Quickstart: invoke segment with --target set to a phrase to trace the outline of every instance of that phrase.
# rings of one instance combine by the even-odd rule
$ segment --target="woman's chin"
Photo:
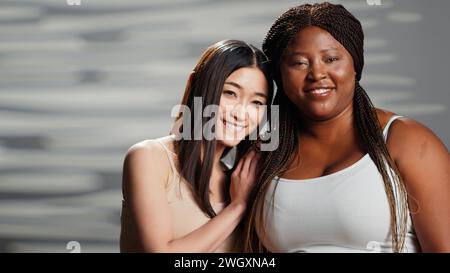
[[[235,137],[229,136],[225,136],[221,137],[218,137],[217,141],[221,144],[227,147],[234,147],[238,145],[245,137],[246,136],[239,137],[241,136],[233,136]]]
[[[328,120],[332,118],[337,115],[336,111],[331,107],[311,107],[306,111],[302,111],[303,113],[308,119],[316,121],[323,121]]]

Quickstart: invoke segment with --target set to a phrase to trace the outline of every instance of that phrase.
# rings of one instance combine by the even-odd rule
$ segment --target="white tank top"
[[[266,238],[262,238],[263,244],[272,252],[392,252],[390,225],[391,218],[389,206],[382,178],[376,166],[368,154],[349,167],[334,173],[317,178],[298,180],[280,178],[277,184],[278,176],[273,180],[265,197],[264,211],[266,228]],[[408,221],[404,252],[419,252],[420,249],[408,211]],[[393,116],[386,125],[383,134],[386,141],[389,128],[393,121],[401,116]],[[272,194],[276,185],[275,195]]]

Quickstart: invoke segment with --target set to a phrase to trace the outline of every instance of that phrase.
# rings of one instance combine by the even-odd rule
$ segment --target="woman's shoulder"
[[[133,157],[146,157],[150,158],[152,157],[157,158],[165,152],[161,146],[161,145],[157,139],[147,139],[136,143],[131,146],[128,150],[126,154],[126,158]]]
[[[387,110],[376,108],[376,112],[382,129],[386,129],[385,128],[393,116],[400,116],[390,125],[389,132],[389,139],[395,139],[401,136],[406,136],[414,132],[421,134],[428,134],[433,132],[424,125],[417,121],[413,119],[399,115],[393,112]]]
[[[382,129],[384,129],[387,124],[391,118],[392,117],[397,114],[394,114],[396,113],[384,109],[376,108],[375,108],[378,120],[380,124]]]
[[[169,152],[174,153],[174,139],[171,135],[163,137],[151,139],[147,139],[134,144],[128,149],[127,154],[131,156],[139,154],[140,155],[149,157],[152,156],[157,158],[164,154],[168,151]]]
[[[170,171],[171,167],[169,156],[169,153],[173,153],[173,140],[168,137],[160,137],[162,138],[149,139],[141,141],[131,146],[128,150],[125,157],[124,164],[125,166],[129,167],[152,170],[160,172],[167,173]]]
[[[402,117],[396,119],[390,126],[387,139],[387,145],[390,152],[393,156],[405,154],[408,150],[415,149],[422,147],[425,145],[429,148],[434,149],[446,149],[445,146],[439,138],[427,127],[421,123],[411,118],[400,116]],[[382,128],[384,128],[390,119],[397,114],[383,109],[376,109]]]

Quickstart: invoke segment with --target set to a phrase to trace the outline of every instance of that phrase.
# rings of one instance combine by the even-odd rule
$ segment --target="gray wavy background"
[[[63,0],[9,0],[0,3],[0,252],[68,252],[66,246],[69,241],[79,241],[82,252],[117,252],[121,198],[121,172],[123,156],[130,145],[141,140],[165,135],[170,127],[170,110],[181,98],[187,76],[206,47],[216,41],[228,38],[243,39],[259,46],[267,30],[276,17],[289,7],[305,1],[127,0],[81,0],[81,6],[70,6]],[[448,146],[450,139],[448,126],[449,90],[449,1],[380,0],[382,5],[370,5],[364,0],[331,2],[343,4],[362,21],[366,36],[366,64],[362,83],[377,106],[417,119],[432,129]]]

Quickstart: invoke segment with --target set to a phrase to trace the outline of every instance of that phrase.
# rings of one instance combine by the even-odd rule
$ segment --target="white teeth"
[[[246,126],[241,126],[226,122],[225,120],[224,123],[228,131],[229,130],[238,131],[238,132],[243,130],[245,127]]]
[[[329,89],[314,89],[309,91],[311,92],[309,93],[318,94],[323,94],[331,90]]]

